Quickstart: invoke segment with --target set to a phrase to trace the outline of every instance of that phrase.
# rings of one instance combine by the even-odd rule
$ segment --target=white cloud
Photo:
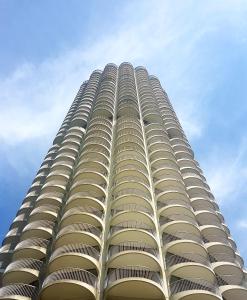
[[[218,202],[224,205],[229,205],[233,201],[241,201],[238,196],[246,192],[247,194],[247,189],[246,185],[247,179],[247,164],[246,160],[247,152],[247,140],[243,139],[241,143],[234,149],[232,153],[227,152],[226,149],[218,148],[210,153],[208,159],[204,163],[204,167],[205,173],[208,179],[209,184]]]

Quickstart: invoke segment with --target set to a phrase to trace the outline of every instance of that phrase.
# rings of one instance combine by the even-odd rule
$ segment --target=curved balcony
[[[150,202],[151,201],[151,197],[149,192],[147,195],[147,193],[143,191],[138,189],[133,189],[127,188],[125,189],[121,189],[118,193],[114,192],[113,199],[115,200],[120,197],[128,197],[126,196],[135,197],[143,197],[145,200]],[[133,200],[132,201],[133,203]]]
[[[14,260],[18,259],[27,258],[31,257],[39,260],[44,258],[46,254],[49,241],[45,239],[37,238],[33,238],[35,239],[27,239],[18,243],[15,248],[14,250],[13,257]]]
[[[3,285],[7,285],[9,284],[22,282],[21,283],[29,284],[37,280],[39,275],[40,270],[42,266],[43,262],[39,260],[29,258],[27,259],[23,259],[12,262],[7,266],[3,275]]]
[[[182,213],[183,214],[176,213],[178,214],[175,214],[164,216],[161,215],[159,220],[160,226],[162,226],[162,229],[160,230],[164,230],[165,228],[164,224],[165,225],[169,223],[173,223],[174,222],[178,224],[180,222],[182,222],[184,227],[184,223],[188,223],[193,225],[197,227],[197,222],[196,220],[191,214],[187,213],[188,214]]]
[[[129,221],[122,222],[118,224],[111,226],[110,233],[111,233],[110,242],[113,245],[119,244],[125,242],[126,240],[129,241],[140,241],[140,240],[144,243],[149,244],[153,247],[155,248],[157,247],[157,243],[154,237],[154,233],[155,233],[154,229],[147,224],[145,223],[134,220],[127,220]]]
[[[151,162],[151,168],[152,172],[157,171],[155,170],[168,169],[173,169],[179,171],[179,168],[175,160],[173,160],[166,158],[159,158],[161,159],[157,159]]]
[[[102,227],[102,222],[103,212],[96,208],[92,206],[88,206],[84,205],[85,206],[74,207],[69,209],[65,211],[63,216],[62,217],[60,226],[62,227],[75,223],[79,223],[79,222],[91,224],[94,226],[98,227]]]
[[[169,190],[165,192],[162,192],[164,193],[158,195],[158,198],[156,195],[156,201],[159,202],[159,201],[162,202],[168,203],[168,201],[175,200],[180,200],[187,203],[190,203],[190,200],[188,196],[184,190],[184,192],[173,190]]]
[[[154,227],[153,216],[152,212],[145,207],[138,205],[134,203],[129,203],[131,204],[126,204],[121,206],[115,207],[117,208],[112,209],[112,214],[113,216],[111,220],[111,225],[113,226],[119,223],[126,222],[129,220],[135,220],[139,222],[144,223],[148,225],[152,228]]]
[[[87,179],[89,180],[84,179],[86,180],[82,180],[75,183],[71,186],[70,194],[73,195],[80,192],[84,193],[87,192],[89,193],[87,194],[99,199],[104,198],[105,198],[106,195],[105,186],[101,186],[99,185],[93,180]]]
[[[63,193],[45,193],[47,194],[43,194],[38,197],[35,204],[36,204],[36,207],[51,205],[51,206],[60,207],[61,203],[62,205]]]
[[[180,181],[183,180],[183,179],[178,169],[170,168],[160,168],[162,169],[158,169],[153,172],[153,179],[155,183],[158,181],[167,179],[180,180]]]
[[[131,163],[133,164],[128,164],[118,168],[115,171],[116,180],[129,177],[140,178],[141,181],[147,184],[149,184],[149,181],[147,171],[146,173],[145,168],[143,168],[138,164]]]
[[[221,235],[221,236],[217,234],[218,235],[211,235],[207,234],[206,236],[204,233],[203,239],[206,247],[209,253],[209,254],[223,252],[230,255],[234,255],[235,251],[232,247],[230,242],[229,241],[226,237]]]
[[[210,262],[206,254],[204,255],[199,254],[195,252],[191,252],[187,253],[183,252],[178,252],[178,254],[172,254],[166,255],[166,265],[168,269],[170,276],[174,276],[182,278],[187,278],[192,276],[192,274],[196,274],[196,276],[207,280],[211,282],[215,280],[215,277],[213,272],[211,268]]]
[[[85,270],[77,268],[65,268],[52,273],[46,277],[43,283],[42,288],[40,295],[40,300],[52,300],[57,299],[61,300],[72,299],[81,299],[94,300],[96,297],[96,293],[97,277],[93,274]]]
[[[12,223],[10,227],[10,229],[11,229],[21,226],[26,223],[27,219],[26,214],[24,213],[22,214],[20,214],[16,216],[12,222]]]
[[[53,232],[54,222],[46,220],[41,220],[39,221],[35,221],[30,223],[25,226],[22,232],[21,239],[22,240],[28,239],[29,238],[35,238],[50,239],[52,236]]]
[[[111,245],[109,249],[108,257],[108,268],[118,268],[126,266],[126,260],[130,266],[135,264],[140,265],[146,264],[144,265],[154,271],[160,271],[160,264],[158,258],[158,253],[157,249],[151,246],[144,243],[133,241],[128,241],[115,245]]]
[[[53,180],[55,181],[49,181],[44,184],[41,190],[41,193],[65,193],[66,189],[66,187],[67,183],[63,181]]]
[[[120,206],[131,205],[134,203],[135,205],[139,205],[143,207],[144,207],[150,211],[152,211],[153,210],[152,205],[150,201],[150,199],[148,199],[141,195],[136,194],[134,190],[132,195],[131,191],[127,190],[126,193],[116,198],[112,202],[111,208],[113,209],[117,209]]]
[[[166,149],[162,148],[162,149],[155,150],[151,152],[149,152],[149,156],[150,162],[152,162],[158,159],[167,159],[174,160],[176,159],[174,155],[172,150],[168,149]]]
[[[97,144],[105,146],[108,149],[112,148],[111,147],[111,142],[110,142],[106,139],[102,137],[97,136],[93,137],[89,136],[85,138],[84,142],[84,146],[89,144],[93,144],[97,143]]]
[[[127,190],[137,190],[144,194],[147,198],[151,199],[151,193],[148,185],[135,181],[136,180],[130,178],[129,180],[125,180],[122,182],[121,182],[114,187],[114,194],[115,196],[125,192]]]
[[[193,208],[196,211],[208,210],[211,211],[217,211],[219,208],[218,204],[214,201],[210,199],[206,198],[192,198],[191,201]]]
[[[189,194],[190,198],[202,197],[211,198],[209,199],[214,199],[214,197],[211,192],[211,191],[204,187],[194,186],[189,186],[191,187],[187,187],[187,193]]]
[[[233,274],[226,273],[221,275],[216,275],[217,281],[220,288],[219,288],[222,295],[226,300],[230,300],[234,299],[239,300],[245,300],[247,296],[247,292],[246,281],[242,276],[241,278],[237,276],[237,277]]]
[[[94,207],[99,210],[104,210],[104,202],[105,198],[96,198],[92,195],[90,195],[90,192],[79,192],[81,193],[77,193],[72,196],[69,197],[66,203],[66,208],[68,209],[81,206],[90,206]]]
[[[161,209],[159,209],[158,213],[160,217],[170,218],[170,216],[174,216],[175,218],[175,220],[181,220],[190,222],[196,225],[197,225],[195,218],[195,216],[189,203],[185,203],[181,205],[179,204],[164,205]],[[183,215],[186,217],[182,219],[178,219],[179,215]],[[192,220],[187,220],[187,217],[194,219]],[[172,217],[171,219],[173,219]]]
[[[216,282],[211,282],[201,278],[187,278],[185,279],[179,279],[172,282],[170,282],[170,286],[171,298],[173,300],[179,300],[186,299],[195,300],[199,299],[208,300],[220,300],[221,298]]]
[[[80,169],[80,170],[75,173],[73,177],[73,183],[75,183],[84,180],[88,180],[96,183],[101,186],[106,186],[107,184],[107,180],[105,176],[98,172],[90,171],[91,170],[86,171],[85,169],[83,170]]]
[[[159,273],[151,270],[145,267],[135,266],[128,267],[117,269],[112,269],[108,275],[107,280],[106,295],[106,299],[109,300],[117,299],[117,297],[123,297],[123,294],[128,300],[128,298],[132,299],[136,298],[145,299],[154,299],[159,300],[164,299],[164,296],[161,285],[161,281]]]
[[[105,167],[109,166],[109,158],[105,155],[99,152],[94,151],[90,151],[90,153],[84,153],[79,161],[77,168],[79,169],[82,164],[83,167],[85,163],[97,162],[104,165]]]
[[[147,144],[148,148],[152,145],[156,143],[165,143],[165,144],[169,143],[169,141],[168,137],[167,137],[164,135],[155,135],[153,136],[149,136],[151,137],[147,138]]]
[[[41,220],[55,221],[58,215],[58,213],[59,207],[52,205],[43,205],[35,208],[34,208],[29,217],[29,222],[31,222]]]
[[[82,172],[87,171],[99,173],[103,175],[103,176],[107,176],[108,174],[108,170],[106,166],[100,162],[96,160],[92,160],[94,161],[81,161],[80,165],[78,166],[77,167],[78,173],[79,171]]]
[[[189,253],[191,252],[199,254],[197,255],[207,256],[207,253],[203,245],[203,241],[200,235],[200,232],[195,233],[183,231],[178,231],[174,233],[163,233],[162,237],[164,248],[166,252],[177,253]]]
[[[182,180],[179,180],[171,178],[164,178],[160,180],[154,182],[155,193],[158,198],[160,193],[161,195],[164,191],[171,190],[175,190],[183,192],[185,192],[185,188],[184,184]]]
[[[34,286],[26,284],[18,283],[10,285],[0,288],[0,299],[4,299],[9,300],[7,299],[26,300],[30,300],[34,299],[37,293],[36,289]]]
[[[101,231],[99,228],[87,223],[76,223],[74,224],[68,225],[62,228],[58,233],[56,237],[55,244],[55,248],[57,248],[63,246],[67,244],[78,243],[83,243],[87,244],[91,246],[100,246],[101,242]]]
[[[99,269],[99,258],[100,254],[98,250],[94,247],[81,243],[77,244],[71,244],[60,247],[55,250],[52,254],[50,258],[48,267],[49,273],[62,269],[69,267],[76,267],[81,269],[88,270]]]
[[[14,228],[10,230],[9,230],[4,239],[2,243],[2,245],[10,244],[12,243],[16,243],[18,241],[21,234],[21,229],[17,227],[18,228]]]

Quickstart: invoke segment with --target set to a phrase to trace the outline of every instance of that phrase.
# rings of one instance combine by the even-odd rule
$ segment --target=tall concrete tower
[[[63,123],[12,223],[0,250],[2,288],[0,290],[0,299],[17,300],[181,300],[247,300],[244,264],[222,215],[183,131],[165,91],[156,76],[150,76],[144,67],[133,68],[130,63],[122,63],[119,67],[109,63],[103,71],[96,70],[81,86]]]

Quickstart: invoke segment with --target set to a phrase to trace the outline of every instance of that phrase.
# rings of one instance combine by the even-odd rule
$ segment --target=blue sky
[[[247,119],[247,4],[246,0],[168,1],[82,1],[78,0],[64,1],[0,0],[0,7],[0,144],[0,187],[1,199],[0,203],[1,221],[0,237],[3,237],[48,149],[81,82],[88,78],[93,69],[102,68],[108,62],[120,63],[124,61],[129,61],[136,65],[145,65],[150,73],[158,76],[169,95],[208,181],[243,256],[247,262],[247,135],[246,131]]]

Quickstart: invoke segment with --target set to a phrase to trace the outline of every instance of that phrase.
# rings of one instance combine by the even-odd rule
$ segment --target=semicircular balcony
[[[152,145],[156,143],[165,143],[165,144],[169,142],[168,136],[167,138],[165,135],[153,135],[146,139],[147,144],[148,148]]]
[[[167,203],[167,204],[171,202],[172,201],[176,202],[178,199],[178,205],[181,201],[181,203],[190,203],[190,200],[188,196],[184,190],[184,192],[173,190],[169,190],[165,192],[164,192],[157,197],[156,196],[156,201],[159,202]]]
[[[70,175],[71,174],[73,169],[73,165],[67,164],[67,162],[62,162],[64,163],[59,163],[53,164],[51,168],[50,167],[50,172],[56,172],[68,175],[69,177]]]
[[[223,228],[222,224],[221,226],[221,221],[216,212],[217,211],[211,210],[199,210],[195,212],[196,218],[200,226],[209,225],[214,225]]]
[[[140,127],[136,126],[133,126],[133,128],[131,123],[131,126],[127,127],[128,126],[121,126],[119,127],[118,125],[117,129],[118,139],[120,136],[127,135],[132,135],[137,136],[142,139],[143,139],[143,137],[142,132]]]
[[[182,231],[182,229],[179,231],[172,232],[174,231],[172,231],[168,233],[164,232],[162,236],[163,246],[165,252],[176,253],[189,253],[191,252],[199,254],[203,256],[207,256],[207,252],[204,246],[202,238],[200,234],[200,233],[199,229],[198,232],[194,231],[188,232],[190,231]]]
[[[161,229],[161,231],[166,231],[167,228],[172,227],[176,228],[178,231],[186,227],[187,229],[194,230],[194,227],[198,228],[198,225],[196,220],[191,213],[187,209],[186,213],[175,213],[168,215],[162,216],[164,215],[160,215],[159,222]],[[183,208],[180,209],[183,210]]]
[[[81,206],[90,206],[102,211],[104,210],[104,202],[105,198],[96,198],[88,192],[78,192],[80,193],[76,193],[69,197],[66,203],[66,207],[67,209],[74,208]]]
[[[144,223],[148,225],[153,228],[154,226],[153,219],[153,215],[152,211],[148,209],[144,206],[138,205],[134,203],[129,203],[131,204],[126,204],[116,207],[111,210],[112,214],[111,225],[112,226],[116,225],[122,222],[125,222],[129,220],[135,220],[139,222]]]
[[[161,195],[164,191],[171,190],[175,190],[183,192],[185,191],[185,187],[183,181],[181,180],[170,178],[165,178],[158,180],[154,182],[155,193],[158,198],[160,193]]]
[[[9,228],[9,229],[13,229],[14,228],[23,226],[27,221],[27,217],[25,213],[21,214],[18,214],[14,219],[12,222],[12,223]]]
[[[84,141],[84,145],[93,144],[97,143],[97,144],[101,145],[100,144],[104,146],[109,149],[111,148],[111,142],[110,142],[106,139],[103,137],[95,136],[93,137],[90,135],[86,137]]]
[[[111,128],[105,125],[97,125],[92,124],[88,129],[86,133],[87,137],[91,137],[91,136],[104,138],[105,139],[109,142],[111,142],[112,138],[112,132]]]
[[[98,247],[93,247],[89,245],[82,243],[74,244],[69,244],[58,248],[52,253],[49,261],[48,268],[49,273],[51,273],[64,268],[70,267],[74,267],[86,270],[94,270],[92,269],[99,270],[99,259],[100,255]]]
[[[245,300],[247,296],[247,293],[246,280],[243,275],[243,274],[239,275],[241,274],[230,273],[225,272],[221,274],[216,274],[217,281],[221,293],[224,298],[222,299],[230,300],[234,299],[239,300]]]
[[[218,204],[214,201],[208,198],[198,197],[196,198],[192,198],[191,201],[192,206],[195,211],[206,210],[213,211],[217,211],[219,208]]]
[[[108,148],[105,145],[99,144],[96,142],[95,143],[91,142],[84,145],[81,153],[79,157],[80,160],[86,159],[89,154],[89,158],[91,152],[103,154],[106,158],[109,158],[110,154],[110,152]]]
[[[153,143],[148,146],[148,151],[150,154],[156,151],[160,150],[169,151],[167,152],[172,152],[173,150],[171,146],[168,141],[166,142],[162,142],[158,141],[154,143]]]
[[[187,187],[187,193],[189,194],[190,198],[203,197],[207,197],[211,199],[214,199],[214,197],[211,192],[211,191],[204,187],[196,186],[189,186],[191,187]]]
[[[175,254],[171,253],[167,253],[165,258],[166,262],[166,266],[168,269],[169,276],[174,276],[178,278],[187,278],[191,276],[191,274],[196,274],[197,277],[211,281],[215,281],[215,276],[210,264],[210,260],[205,252],[205,255],[199,254],[195,252],[191,252],[187,253],[182,251]]]
[[[76,172],[87,172],[87,171],[99,173],[106,177],[107,177],[108,173],[108,169],[105,165],[100,162],[93,160],[95,161],[80,162],[82,163],[78,166],[77,167]]]
[[[150,160],[151,167],[151,171],[153,172],[157,170],[164,169],[169,169],[167,168],[173,169],[178,171],[179,169],[179,168],[175,160],[167,158],[159,158],[151,162]]]
[[[118,180],[114,188],[114,194],[118,194],[122,191],[126,190],[127,189],[135,189],[139,190],[145,194],[150,198],[151,196],[150,190],[148,185],[144,183],[140,182],[139,178],[132,177],[128,177],[128,178],[125,177],[121,179],[123,180]],[[138,182],[137,180],[138,178]]]
[[[234,255],[235,251],[235,249],[233,249],[231,244],[227,238],[225,236],[219,235],[205,234],[204,232],[203,238],[205,246],[210,254],[212,253],[219,252],[225,252],[225,253],[230,255]]]
[[[42,205],[44,206],[39,206],[34,208],[30,214],[29,218],[29,222],[31,222],[41,220],[55,221],[58,215],[59,209],[59,207],[52,205]]]
[[[101,121],[95,118],[93,118],[88,127],[87,133],[88,132],[90,131],[88,130],[103,130],[109,134],[110,136],[112,133],[112,126],[110,122],[109,123],[107,122]]]
[[[181,299],[196,300],[200,299],[207,300],[218,300],[222,299],[220,295],[218,287],[216,281],[212,282],[201,278],[195,278],[197,277],[193,278],[177,278],[173,280],[170,280],[169,286],[170,288],[171,296],[171,300],[183,300]]]
[[[151,198],[147,198],[145,194],[138,190],[128,190],[128,189],[121,192],[117,195],[114,195],[113,193],[113,199],[111,207],[113,209],[117,208],[118,206],[125,205],[132,205],[132,203],[135,203],[136,205],[140,205],[147,208],[148,210],[152,210]]]
[[[111,226],[110,231],[111,235],[110,239],[110,243],[114,245],[119,244],[127,240],[131,241],[140,240],[145,243],[149,244],[153,247],[157,247],[157,243],[154,236],[155,231],[154,228],[147,224],[136,220],[127,220],[129,221],[122,222],[118,224]]]
[[[155,111],[153,110],[155,109],[151,108],[146,110],[145,111],[143,114],[144,125],[147,121],[147,123],[160,123],[158,122],[162,123],[162,119],[160,114],[159,111]]]
[[[88,170],[82,170],[81,168],[74,174],[73,179],[73,183],[79,182],[79,181],[87,179],[88,180],[96,182],[101,186],[106,186],[107,184],[107,180],[106,176],[100,173],[100,172]]]
[[[42,261],[35,259],[27,258],[29,259],[22,259],[11,262],[7,267],[3,275],[2,282],[3,280],[3,285],[6,285],[16,283],[22,283],[29,284],[37,280],[39,275],[39,273],[43,263]]]
[[[90,272],[82,269],[76,268],[66,268],[54,272],[47,276],[44,281],[42,287],[40,294],[40,300],[52,300],[57,299],[61,300],[72,299],[83,299],[92,300],[96,299],[96,295],[97,277]]]
[[[61,148],[64,147],[73,148],[78,150],[80,146],[80,142],[68,138],[68,139],[63,140],[61,143]]]
[[[139,118],[139,111],[137,105],[132,102],[133,103],[123,103],[122,105],[118,105],[118,109],[117,114],[118,117],[130,116],[134,117]]]
[[[146,161],[143,155],[137,155],[137,153],[131,150],[132,151],[125,151],[121,152],[121,155],[117,155],[115,158],[115,163],[116,169],[124,167],[131,164],[138,165],[138,167],[142,168],[144,172],[147,172],[147,168]]]
[[[188,144],[183,141],[182,143],[179,139],[179,141],[175,142],[177,141],[174,142],[173,140],[173,143],[171,142],[173,150],[176,152],[185,151],[185,152],[189,152],[192,157],[194,156],[193,150],[192,150],[190,146],[188,146]]]
[[[182,204],[170,204],[164,205],[158,210],[158,214],[161,218],[164,217],[168,218],[171,216],[173,216],[177,219],[175,216],[180,217],[178,216],[184,215],[185,217],[185,219],[181,219],[187,221],[187,217],[194,219],[194,221],[189,220],[189,222],[193,223],[193,224],[197,225],[195,218],[194,212],[193,211],[189,203],[184,203]],[[178,220],[179,222],[179,219]]]
[[[98,117],[91,118],[91,120],[88,129],[91,126],[99,125],[102,126],[100,125],[106,126],[110,129],[112,128],[112,124],[110,120],[97,116]]]
[[[192,153],[186,149],[185,150],[175,151],[174,151],[176,159],[181,159],[185,158],[192,159],[194,158],[194,155],[190,154]]]
[[[105,190],[106,186],[104,185],[99,185],[96,180],[84,179],[86,180],[81,180],[77,182],[76,182],[71,186],[70,193],[71,196],[77,193],[84,192],[88,192],[88,195],[100,199],[105,198],[106,194],[106,192]]]
[[[100,228],[96,227],[91,224],[83,223],[76,223],[74,224],[68,225],[62,228],[58,233],[56,237],[55,244],[55,248],[57,248],[63,246],[67,244],[78,243],[83,243],[87,244],[91,246],[100,246],[101,242],[101,232]]]
[[[60,207],[61,203],[62,205],[63,193],[58,193],[54,195],[54,193],[44,193],[37,198],[36,203],[36,207],[50,205]]]
[[[66,189],[66,185],[68,184],[63,181],[53,180],[55,181],[49,181],[44,184],[41,190],[41,193],[65,193]]]
[[[21,229],[19,227],[15,227],[17,228],[14,228],[8,231],[4,239],[3,240],[2,245],[10,244],[18,242],[19,239],[21,234]]]
[[[116,168],[115,172],[115,176],[116,180],[126,177],[136,177],[140,179],[143,182],[147,184],[149,184],[148,174],[144,168],[137,163],[131,163],[133,164],[128,164],[121,167]]]
[[[137,241],[126,241],[117,245],[110,245],[108,255],[108,268],[118,268],[126,266],[126,262],[127,260],[129,265],[145,265],[152,270],[156,271],[160,271],[160,265],[158,257],[159,257],[158,250],[150,245]]]
[[[110,269],[107,278],[107,286],[105,290],[106,298],[108,300],[112,300],[125,295],[126,299],[134,299],[136,298],[152,300],[161,300],[165,299],[162,288],[162,284],[159,272],[153,271],[146,267],[136,266],[130,266],[117,269]]]
[[[55,223],[51,221],[45,220],[41,220],[37,221],[31,222],[24,227],[22,231],[21,240],[24,240],[30,238],[35,238],[50,239],[52,236]]]
[[[175,156],[174,156],[173,152],[167,149],[160,149],[156,150],[152,151],[154,152],[150,152],[149,156],[150,162],[152,162],[158,159],[163,159],[161,158],[166,159],[175,160]]]
[[[195,169],[200,171],[200,170],[197,165],[195,161],[191,159],[185,158],[181,159],[178,159],[177,162],[180,168],[181,169],[186,168],[190,168]]]
[[[83,163],[92,162],[98,162],[102,164],[107,167],[109,166],[109,158],[105,155],[103,153],[97,152],[94,150],[86,154],[81,157],[77,166],[77,170],[78,169],[85,164]]]
[[[60,226],[62,227],[75,223],[79,223],[79,222],[91,224],[96,227],[102,227],[103,225],[102,220],[103,216],[103,212],[100,210],[92,206],[88,206],[84,205],[85,206],[72,207],[74,208],[66,209],[65,211],[61,219]]]
[[[113,110],[112,106],[108,105],[105,103],[98,103],[94,108],[92,114],[93,117],[98,116],[104,116],[109,119],[113,117],[114,109]]]
[[[163,179],[167,179],[169,178],[182,181],[183,179],[181,175],[181,174],[178,169],[170,168],[162,168],[154,171],[152,175],[153,175],[153,181],[155,182],[159,181]]]
[[[13,254],[13,258],[14,260],[32,257],[32,258],[40,260],[44,258],[46,254],[48,245],[49,244],[49,240],[44,239],[40,238],[35,238],[31,239],[27,239],[22,241],[17,244],[14,250]]]
[[[37,294],[36,286],[35,288],[34,286],[22,283],[16,283],[14,284],[8,285],[1,288],[0,289],[0,299],[6,299],[27,300],[31,300],[35,298]]]

